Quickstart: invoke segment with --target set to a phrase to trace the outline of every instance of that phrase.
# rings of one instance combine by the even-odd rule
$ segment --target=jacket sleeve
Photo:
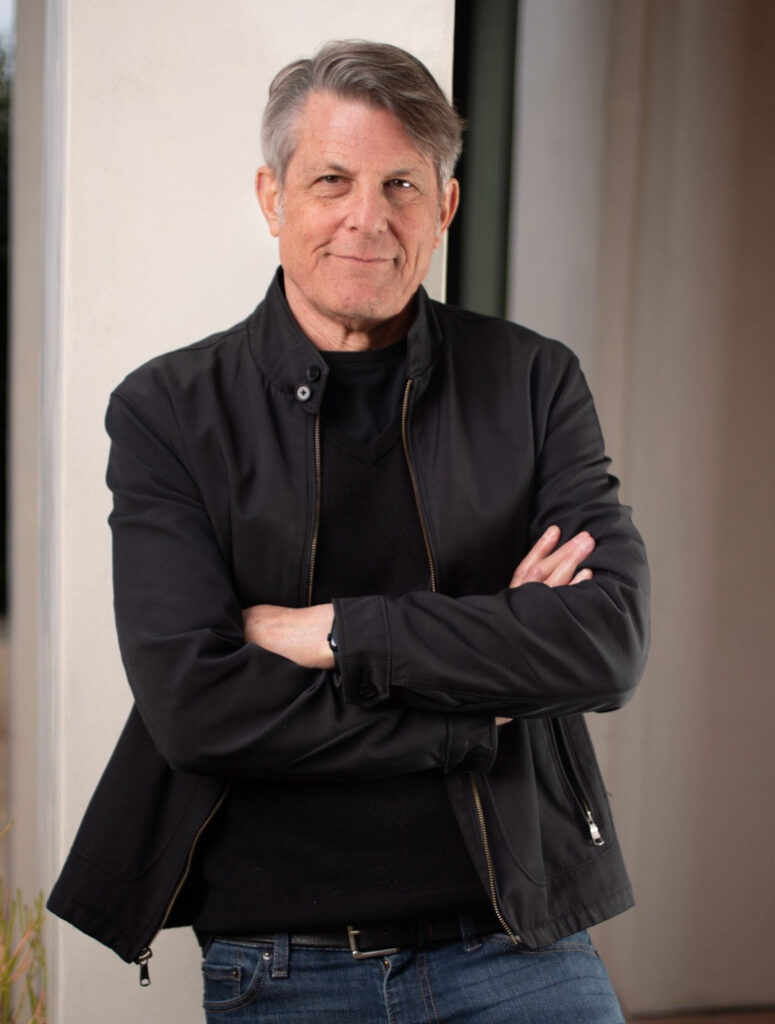
[[[592,399],[575,356],[562,346],[553,348],[555,367],[532,386],[532,426],[536,455],[535,489],[530,519],[529,546],[554,522],[561,526],[563,540],[586,528],[596,540],[596,549],[583,564],[594,571],[591,581],[553,588],[535,582],[489,595],[457,597],[420,591],[393,600],[378,596],[335,601],[342,686],[349,702],[370,708],[399,699],[412,706],[464,712],[485,711],[515,717],[550,716],[617,709],[630,697],[642,673],[648,646],[648,572],[643,542],[632,523],[629,509],[618,502],[618,481],[608,473],[602,438]]]
[[[107,480],[115,498],[110,520],[113,539],[114,603],[120,651],[139,712],[158,750],[173,767],[192,773],[246,776],[373,776],[398,774],[439,767],[448,772],[490,768],[498,742],[491,716],[474,714],[463,717],[401,706],[364,709],[346,701],[331,672],[305,669],[243,640],[241,608],[233,587],[227,558],[220,548],[195,483],[171,441],[119,394],[113,393],[105,420],[111,443]]]

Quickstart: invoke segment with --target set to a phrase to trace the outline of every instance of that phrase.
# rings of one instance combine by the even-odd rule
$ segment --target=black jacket
[[[303,605],[311,592],[318,524],[319,412],[328,366],[289,313],[279,275],[256,312],[231,330],[153,360],[129,375],[111,397],[106,423],[112,442],[107,481],[113,492],[115,610],[122,656],[136,702],[49,900],[49,908],[130,960],[142,959],[159,927],[187,922],[186,882],[196,840],[224,799],[231,776],[255,778],[392,775],[440,766],[467,846],[504,927],[530,946],[543,945],[631,906],[631,894],[604,790],[581,712],[616,709],[629,698],[642,672],[647,645],[647,570],[643,545],[609,475],[594,407],[576,359],[566,347],[509,323],[432,302],[421,289],[410,335],[402,431],[435,589],[392,599],[376,596],[335,600],[341,674],[303,668],[243,641],[241,608],[257,603]],[[554,522],[566,538],[586,527],[596,539],[592,580],[572,587],[507,586],[514,568],[537,537]],[[496,731],[495,714],[513,716],[514,722]]]

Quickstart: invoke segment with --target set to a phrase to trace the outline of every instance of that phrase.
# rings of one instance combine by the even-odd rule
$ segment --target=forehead
[[[340,97],[328,92],[317,91],[310,94],[297,120],[295,127],[295,150],[289,167],[296,165],[339,164],[357,169],[367,166],[384,166],[389,170],[414,169],[419,173],[433,173],[433,164],[429,157],[418,149],[396,115],[384,109],[372,106],[357,100]]]

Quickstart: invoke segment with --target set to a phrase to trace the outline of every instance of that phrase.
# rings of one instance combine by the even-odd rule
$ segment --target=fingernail
[[[594,546],[594,540],[588,532],[584,531],[575,539],[579,547],[583,550],[591,550]]]
[[[555,536],[559,533],[559,527],[555,525],[552,525],[547,528],[544,535],[544,539],[548,539]]]

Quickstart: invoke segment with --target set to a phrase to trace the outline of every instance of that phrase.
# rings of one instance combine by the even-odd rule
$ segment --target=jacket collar
[[[305,335],[292,314],[285,297],[282,268],[278,268],[264,300],[247,320],[248,342],[252,356],[264,376],[280,391],[303,407],[307,412],[315,414],[319,411],[329,368],[320,352]],[[414,381],[416,393],[424,389],[441,345],[441,335],[431,301],[421,286],[416,295],[416,314],[407,336],[407,373]]]

